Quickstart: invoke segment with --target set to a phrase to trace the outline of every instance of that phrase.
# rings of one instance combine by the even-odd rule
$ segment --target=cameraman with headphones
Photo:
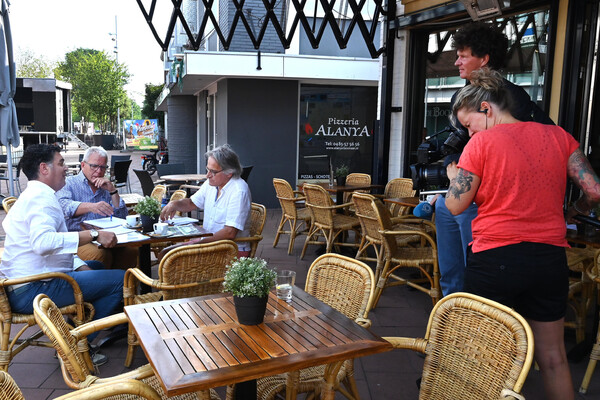
[[[477,215],[477,206],[473,202],[461,214],[453,216],[446,206],[444,197],[440,195],[435,204],[437,240],[440,275],[441,273],[440,285],[444,296],[462,290],[466,262],[467,246],[472,240],[472,232],[471,225],[472,221]],[[508,46],[508,37],[490,23],[469,23],[454,34],[452,44],[458,54],[455,64],[458,68],[460,77],[469,81],[472,72],[485,67],[498,71],[504,64]],[[509,112],[517,119],[523,121],[532,121],[554,125],[553,121],[533,102],[525,90],[504,78],[504,87],[510,94],[512,101]],[[444,165],[455,167],[461,154],[456,154],[445,157]],[[465,128],[458,123],[457,134],[465,136],[465,142],[469,139]],[[456,92],[451,101],[452,106],[456,96]]]

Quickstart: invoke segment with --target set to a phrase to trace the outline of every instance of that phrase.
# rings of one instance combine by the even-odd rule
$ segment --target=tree
[[[19,48],[17,53],[16,64],[16,73],[19,78],[54,78],[54,73],[53,71],[56,65],[56,62],[47,60],[44,56],[36,54],[35,52],[28,48],[24,49]]]
[[[158,119],[159,125],[164,128],[164,112],[158,111],[155,110],[155,103],[159,96],[163,88],[163,85],[155,85],[148,83],[145,86],[145,96],[141,112],[144,119]]]
[[[73,97],[72,104],[79,115],[88,121],[94,121],[100,124],[102,131],[106,131],[111,121],[116,119],[117,109],[123,106],[127,98],[124,87],[128,82],[130,76],[124,64],[120,64],[108,57],[106,53],[91,49],[80,48],[65,55],[65,61],[60,63],[55,74],[73,85]]]

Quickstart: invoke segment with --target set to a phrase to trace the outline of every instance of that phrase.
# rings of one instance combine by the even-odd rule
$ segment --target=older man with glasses
[[[249,232],[251,204],[251,195],[247,183],[241,178],[242,168],[238,157],[228,144],[226,144],[204,154],[207,160],[207,172],[208,184],[203,184],[199,190],[189,198],[171,202],[164,207],[161,213],[161,220],[172,219],[176,212],[188,212],[198,209],[204,210],[203,227],[214,235],[197,239],[177,245],[168,247],[161,252],[161,256],[174,247],[194,243],[206,243],[219,240],[233,239],[237,236],[244,237],[249,236]],[[248,256],[251,246],[247,243],[238,243],[238,256]]]
[[[127,207],[119,195],[118,191],[110,179],[105,176],[108,166],[108,154],[104,148],[97,146],[87,149],[82,160],[80,173],[74,176],[67,177],[65,186],[56,193],[64,214],[69,231],[81,231],[81,222],[113,215],[120,218],[125,218],[128,213]],[[118,260],[119,268],[135,267],[137,263],[137,249],[127,247],[111,249],[98,248],[96,244],[90,243],[79,247],[78,256],[85,260],[96,260],[102,262],[106,268],[115,268],[113,260]]]

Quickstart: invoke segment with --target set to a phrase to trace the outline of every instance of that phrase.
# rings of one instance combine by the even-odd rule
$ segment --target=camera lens
[[[446,168],[440,164],[414,164],[410,166],[414,189],[424,189],[430,186],[448,187],[449,183],[447,175]]]

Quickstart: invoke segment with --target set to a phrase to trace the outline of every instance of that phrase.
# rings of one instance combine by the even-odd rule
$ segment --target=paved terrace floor
[[[424,359],[412,352],[404,349],[362,358],[356,360],[356,378],[362,400],[418,399],[418,390],[415,382],[420,377]],[[394,287],[385,291],[377,308],[369,314],[373,322],[372,331],[381,336],[423,337],[432,305],[429,297],[422,293],[405,287]],[[9,368],[9,372],[23,391],[26,399],[51,399],[70,391],[63,381],[58,361],[54,356],[54,351],[46,348],[29,347],[16,356]],[[310,263],[317,257],[314,245],[310,247],[304,260],[299,259],[303,241],[303,236],[296,243],[293,255],[287,255],[287,235],[282,239],[277,248],[273,248],[274,233],[280,217],[280,209],[270,209],[263,234],[264,238],[259,246],[257,256],[266,259],[270,265],[280,269],[291,269],[297,271],[297,285],[303,288]],[[129,370],[123,366],[126,353],[126,340],[122,339],[103,347],[103,352],[110,357],[109,362],[100,367],[100,375],[106,377]],[[530,400],[541,400],[545,398],[539,371],[531,370],[522,393]],[[578,389],[584,374],[588,359],[587,354],[582,360],[570,364],[575,388]],[[600,399],[600,371],[596,371],[586,395],[577,395],[578,399]],[[67,161],[77,161],[81,150],[70,146],[64,156]],[[133,368],[146,363],[142,350],[137,349]],[[133,152],[132,157],[132,168],[139,168],[141,164],[140,152]],[[131,171],[132,192],[141,193],[141,188],[135,176]],[[567,349],[573,348],[574,336],[568,329],[566,333]],[[0,248],[4,246],[4,231],[0,227]],[[3,195],[7,193],[4,183],[0,189]],[[26,188],[26,178],[22,177],[22,188]],[[0,222],[6,214],[0,210]],[[218,390],[224,399],[224,390]],[[117,150],[110,154],[120,154]],[[335,399],[343,397],[338,394]],[[588,333],[591,337],[591,327]]]

